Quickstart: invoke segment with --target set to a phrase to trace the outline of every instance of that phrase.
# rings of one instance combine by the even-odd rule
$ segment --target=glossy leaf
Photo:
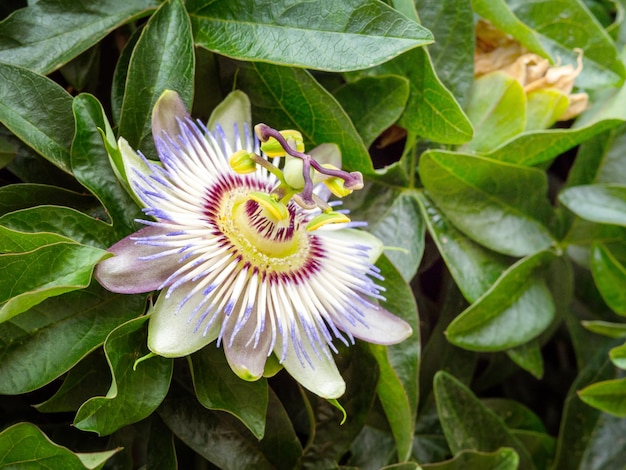
[[[127,22],[145,15],[156,6],[155,0],[130,0],[121,5],[114,0],[101,1],[94,5],[89,5],[68,0],[45,0],[38,2],[32,2],[29,6],[18,11],[0,24],[3,34],[0,40],[0,61],[29,68],[44,75],[55,70],[99,41],[115,28]]]
[[[591,266],[594,280],[603,298],[612,310],[621,315],[626,315],[626,269],[623,264],[619,262],[607,247],[599,243],[592,248],[592,253]]]
[[[236,422],[229,420],[226,413],[207,410],[193,396],[188,393],[176,388],[176,393],[169,396],[159,409],[159,415],[176,436],[196,452],[218,467],[227,470],[234,470],[247,467],[262,470],[275,468],[272,464],[256,445],[256,439],[250,434],[245,432],[246,428],[237,426]]]
[[[70,158],[70,147],[74,130],[72,125],[66,125],[73,121],[71,106],[72,100],[69,94],[58,85],[51,80],[26,69],[12,65],[0,63],[0,122],[4,125],[23,141],[56,166],[67,173],[71,173]]]
[[[605,321],[601,321],[583,321],[582,324],[586,329],[595,333],[603,335],[612,338],[626,338],[626,324],[620,323],[614,323]]]
[[[56,242],[51,244],[43,245],[25,253],[9,253],[0,255],[0,270],[3,274],[3,281],[0,287],[0,322],[6,321],[40,303],[48,298],[89,286],[94,265],[108,255],[104,250],[71,242]]]
[[[34,233],[29,233],[17,231],[0,226],[0,253],[23,253],[32,251],[43,246],[63,242],[73,242],[68,238],[57,234],[44,232]]]
[[[291,64],[296,66],[337,72],[366,68],[386,61],[409,49],[432,42],[433,38],[429,31],[380,2],[372,0],[351,0],[340,2],[329,0],[319,0],[311,2],[281,0],[270,4],[256,3],[244,3],[234,4],[226,0],[211,1],[195,0],[188,5],[192,20],[195,42],[212,51],[234,58],[275,63]]]
[[[593,222],[626,226],[626,186],[605,184],[595,184],[591,185],[584,185],[568,188],[561,192],[559,196],[560,201],[569,209],[580,217]]]
[[[96,202],[93,198],[73,191],[50,185],[25,183],[21,184],[11,184],[0,188],[0,216],[10,212],[32,207],[46,204],[69,207],[84,212],[91,210]]]
[[[448,373],[441,371],[435,375],[434,388],[437,405],[442,426],[451,449],[455,454],[464,450],[473,450],[487,452],[492,452],[501,447],[509,447],[515,450],[519,458],[520,468],[529,469],[535,468],[529,455],[519,440],[512,435],[502,420],[484,405],[480,401],[469,389]]]
[[[463,146],[462,150],[486,153],[523,131],[526,124],[526,96],[522,87],[516,79],[502,72],[494,72],[475,79],[472,87],[470,100],[468,104],[467,113],[475,131],[472,140]]]
[[[609,356],[613,364],[617,367],[621,369],[626,369],[626,344],[622,344],[613,348],[609,351]]]
[[[29,423],[18,423],[0,433],[0,466],[7,468],[59,468],[71,470],[99,469],[115,454],[122,449],[114,449],[109,451],[89,454],[77,454],[64,447],[58,445],[53,442],[38,428],[34,425]]]
[[[549,228],[552,210],[546,197],[547,191],[546,175],[539,170],[508,164],[470,155],[443,151],[429,150],[422,155],[419,166],[420,174],[428,195],[456,227],[471,238],[490,249],[507,255],[520,256],[537,252],[550,246],[553,242]]]
[[[191,356],[190,358],[196,395],[201,404],[211,410],[217,410],[226,411],[241,420],[259,440],[264,437],[268,402],[268,388],[265,378],[255,382],[244,381],[234,374],[228,365],[223,350],[218,348],[214,345],[209,345]]]
[[[366,147],[370,146],[379,135],[397,121],[404,111],[409,95],[409,83],[406,78],[394,75],[383,75],[375,77],[366,77],[354,82],[346,84],[333,92],[334,97],[338,100],[354,124]]]
[[[514,449],[504,447],[492,452],[464,451],[457,454],[453,459],[438,463],[421,465],[421,468],[425,470],[514,470],[518,468],[519,462],[519,458]]]
[[[544,364],[540,347],[537,340],[531,340],[531,341],[506,351],[507,354],[512,361],[525,370],[529,372],[538,379],[542,379],[544,372]]]
[[[548,327],[555,315],[555,309],[551,294],[537,270],[548,263],[555,256],[549,252],[541,252],[535,255],[522,259],[505,271],[489,290],[451,323],[446,331],[448,340],[456,345],[467,349],[481,351],[493,351],[502,350],[521,345],[536,337]]]
[[[109,134],[113,133],[101,105],[97,99],[91,95],[82,94],[74,99],[73,107],[76,123],[76,134],[72,144],[71,153],[71,163],[73,172],[76,178],[97,197],[106,209],[112,220],[114,232],[121,238],[135,231],[134,219],[141,218],[142,213],[135,203],[121,185],[111,167],[108,155],[103,144],[99,129],[105,130]]]
[[[586,88],[593,88],[601,86],[614,85],[622,81],[626,75],[626,69],[620,60],[615,46],[609,35],[599,24],[582,2],[575,0],[568,0],[556,3],[547,0],[543,0],[529,3],[524,0],[508,0],[508,5],[516,16],[535,31],[538,35],[542,45],[554,60],[558,58],[564,63],[576,63],[576,57],[575,48],[582,48],[585,52],[583,59],[583,70],[577,81],[577,85]],[[544,21],[547,17],[551,18],[550,22]]]
[[[508,257],[489,250],[474,242],[456,229],[424,193],[420,192],[416,197],[429,232],[435,242],[440,253],[461,292],[469,302],[474,302],[486,292],[502,274],[512,262]]]
[[[177,91],[190,110],[193,93],[194,56],[189,19],[181,0],[170,0],[163,3],[157,12],[150,18],[137,42],[130,60],[121,110],[118,135],[123,136],[133,148],[152,148],[150,142],[152,109],[162,92],[167,89]],[[143,142],[147,139],[148,143]]]
[[[108,435],[125,426],[144,419],[156,410],[167,394],[172,373],[173,360],[157,356],[136,362],[138,358],[145,356],[149,353],[147,346],[147,329],[143,327],[148,317],[144,316],[129,321],[117,327],[107,338],[103,347],[114,379],[106,396],[91,398],[80,407],[73,422],[78,429],[96,432],[99,436]]]
[[[626,379],[617,379],[598,382],[589,385],[578,392],[580,399],[589,405],[622,418],[626,418]]]
[[[415,2],[421,23],[429,28],[437,40],[428,47],[434,69],[441,81],[463,107],[466,103],[473,79],[474,69],[474,58],[475,40],[473,14],[470,0],[419,0]]]
[[[387,301],[382,304],[386,309],[399,316],[409,323],[413,329],[413,334],[410,338],[399,344],[386,347],[382,346],[371,345],[371,349],[380,369],[380,376],[377,388],[377,392],[395,438],[399,460],[403,461],[409,458],[413,439],[415,418],[417,409],[418,375],[419,355],[420,351],[419,322],[417,315],[417,307],[409,286],[403,280],[400,274],[386,258],[382,258],[377,262],[385,279]]]
[[[319,85],[307,71],[261,63],[237,63],[236,80],[237,86],[247,94],[253,104],[253,117],[256,122],[265,122],[275,128],[282,129],[296,128],[302,133],[308,150],[322,143],[336,143],[342,152],[343,167],[352,171],[360,171],[366,174],[373,174],[373,168],[367,151],[361,138],[345,112],[331,95]]]
[[[26,312],[0,325],[0,394],[20,394],[40,388],[69,370],[84,357],[103,343],[107,335],[120,324],[141,314],[144,310],[145,300],[142,296],[123,296],[112,294],[93,283],[89,288],[50,298]],[[52,356],[55,360],[49,361]]]
[[[114,243],[117,239],[110,225],[70,208],[61,206],[47,206],[43,205],[20,210],[6,214],[0,218],[0,225],[16,230],[26,232],[50,232],[60,234],[77,242],[94,247],[106,248]]]
[[[527,131],[546,129],[552,126],[565,112],[568,108],[569,104],[569,99],[566,93],[556,89],[541,89],[530,92],[526,95],[526,122],[524,130]]]
[[[406,77],[409,81],[410,87],[410,93],[406,108],[398,124],[413,134],[441,143],[460,145],[472,139],[473,131],[471,123],[458,103],[450,92],[441,82],[435,72],[428,52],[422,48],[410,51],[376,68],[358,73],[356,76],[390,74]]]

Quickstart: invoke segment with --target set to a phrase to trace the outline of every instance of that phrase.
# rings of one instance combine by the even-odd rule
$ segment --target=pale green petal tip
[[[243,365],[238,367],[231,365],[231,368],[236,375],[243,380],[250,382],[258,381],[262,376],[262,372],[259,374],[255,374]]]
[[[179,128],[177,118],[182,119],[188,116],[187,108],[177,92],[170,90],[165,90],[158,99],[153,109],[152,118],[152,133],[155,138],[161,136],[163,130],[170,135],[175,135],[179,133]]]

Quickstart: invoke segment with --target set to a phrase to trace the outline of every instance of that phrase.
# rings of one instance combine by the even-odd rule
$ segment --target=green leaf
[[[551,293],[537,270],[547,265],[555,256],[552,252],[544,251],[520,260],[504,272],[489,290],[451,323],[446,331],[448,340],[458,346],[475,351],[498,351],[521,345],[536,337],[548,327],[555,315],[555,308]]]
[[[38,247],[29,252],[0,254],[0,270],[3,274],[3,281],[0,287],[0,322],[4,322],[38,304],[48,298],[89,286],[94,265],[106,256],[107,252],[100,249],[71,242],[56,242],[51,244]]]
[[[409,95],[409,83],[406,78],[394,75],[383,75],[375,77],[366,77],[355,82],[345,84],[332,92],[352,121],[364,143],[368,148],[381,133],[397,121],[404,111]]]
[[[239,419],[259,440],[264,437],[268,402],[268,388],[265,378],[255,382],[244,381],[234,374],[228,365],[223,350],[219,349],[213,345],[204,348],[190,356],[195,391],[199,402],[208,409],[226,411]]]
[[[453,459],[442,462],[430,464],[425,464],[420,467],[425,470],[518,470],[519,458],[514,449],[504,447],[492,452],[464,451],[457,454]]]
[[[323,399],[314,396],[311,430],[312,439],[305,448],[302,463],[303,468],[311,467],[324,468],[333,468],[338,460],[344,455],[364,425],[368,415],[372,401],[375,397],[379,374],[377,363],[371,355],[369,349],[359,342],[348,349],[340,348],[340,354],[336,356],[336,362],[347,387],[344,395],[338,400],[347,413],[347,420],[341,425],[342,416],[339,411]]]
[[[262,470],[271,470],[275,468],[268,459],[258,447],[258,442],[251,434],[246,432],[246,428],[233,418],[228,420],[229,416],[225,413],[208,410],[200,405],[193,395],[183,391],[178,387],[171,387],[175,390],[165,400],[158,411],[159,415],[176,436],[189,447],[215,465],[225,470],[237,470],[243,468],[252,468]]]
[[[382,63],[409,49],[433,42],[432,33],[381,2],[373,0],[347,0],[339,3],[329,0],[317,0],[313,2],[279,0],[270,4],[256,3],[233,3],[227,0],[196,0],[187,4],[192,20],[195,41],[198,45],[220,54],[239,59],[277,63],[336,72],[361,69]]]
[[[61,242],[73,242],[69,238],[56,234],[43,232],[37,233],[26,233],[10,229],[0,226],[0,253],[23,253],[32,251],[45,245],[49,245]]]
[[[143,327],[148,315],[125,322],[110,333],[105,342],[104,350],[111,369],[113,380],[106,397],[92,397],[79,408],[73,423],[79,430],[96,432],[99,436],[108,435],[125,426],[146,418],[160,405],[168,391],[173,367],[172,359],[155,356],[139,362],[135,361],[149,353],[147,346],[147,329]]]
[[[53,81],[26,69],[12,65],[0,63],[0,121],[19,138],[52,163],[65,172],[71,173],[70,158],[70,147],[74,129],[72,125],[73,119],[71,108],[72,99],[70,95]]]
[[[495,160],[526,166],[538,165],[552,160],[566,151],[604,131],[620,124],[620,120],[613,119],[611,120],[603,120],[584,127],[565,129],[555,129],[527,131],[516,136],[484,154],[484,156]],[[576,166],[580,157],[580,152],[575,162]]]
[[[626,77],[626,70],[623,64],[619,59],[616,47],[609,35],[580,0],[564,0],[556,3],[550,0],[541,0],[530,3],[524,0],[508,0],[508,4],[514,14],[537,33],[543,47],[555,61],[559,60],[563,64],[576,63],[577,55],[574,49],[579,48],[584,50],[583,64],[583,71],[577,79],[577,85],[583,88],[598,88],[603,86],[616,85]],[[546,18],[552,19],[546,23]]]
[[[103,343],[107,335],[120,324],[143,313],[145,302],[145,296],[126,296],[109,293],[94,282],[89,288],[50,298],[26,312],[0,325],[0,394],[20,394],[37,389],[50,382],[70,369],[84,357]]]
[[[463,107],[466,103],[473,79],[475,39],[473,15],[470,0],[416,0],[415,5],[419,14],[421,24],[427,25],[437,40],[428,47],[433,67],[444,86],[450,91]]]
[[[84,212],[91,210],[94,206],[95,200],[91,197],[58,187],[41,184],[26,183],[22,184],[11,184],[0,188],[0,216],[10,212],[35,206],[47,204],[61,206],[66,206]]]
[[[610,224],[626,226],[626,186],[611,184],[594,184],[592,185],[584,185],[567,188],[560,193],[559,199],[564,205],[578,216],[590,221],[603,224]]]
[[[529,131],[540,130],[549,128],[563,115],[568,108],[569,104],[569,99],[566,93],[560,90],[551,88],[541,89],[529,92],[526,96],[526,122],[524,130]]]
[[[50,232],[60,234],[77,242],[99,248],[107,248],[119,239],[112,230],[110,225],[68,207],[54,206],[37,206],[12,212],[0,217],[0,225],[19,231],[28,232]]]
[[[619,346],[612,348],[609,352],[609,356],[613,364],[617,367],[621,369],[626,369],[626,343]]]
[[[416,192],[409,190],[400,191],[392,187],[376,183],[367,184],[365,189],[352,194],[345,201],[345,206],[351,210],[351,220],[367,222],[367,231],[377,236],[384,244],[386,256],[400,272],[405,281],[409,281],[415,276],[424,251],[424,225],[416,199]]]
[[[622,418],[626,418],[626,378],[621,379],[607,380],[591,384],[579,391],[578,394],[581,400],[589,405]]]
[[[581,321],[582,325],[588,330],[593,332],[599,334],[612,338],[626,338],[626,324],[620,323],[615,323],[604,321],[596,320],[598,321]]]
[[[129,63],[118,131],[118,135],[123,136],[133,148],[152,148],[150,143],[152,108],[163,91],[167,89],[177,91],[190,110],[193,93],[194,56],[190,22],[181,0],[168,0],[161,5],[159,9],[150,19],[143,30],[134,49]]]
[[[395,438],[399,460],[403,461],[408,459],[411,452],[418,401],[418,377],[420,346],[419,329],[419,322],[417,314],[417,306],[411,290],[399,273],[385,257],[381,257],[377,264],[385,278],[386,295],[387,301],[382,304],[386,309],[402,318],[410,324],[413,329],[413,336],[399,344],[386,347],[377,345],[370,345],[371,350],[378,364],[380,371],[380,376],[377,388],[377,392]]]
[[[384,75],[391,74],[405,77],[409,80],[410,88],[410,95],[404,112],[398,124],[414,134],[439,143],[460,145],[472,139],[473,131],[472,125],[453,95],[441,82],[434,71],[430,56],[426,50],[420,48],[408,52],[378,67],[354,74],[359,78],[364,75]]]
[[[474,79],[467,111],[468,116],[474,128],[474,135],[471,141],[465,144],[461,149],[467,151],[472,151],[484,153],[494,149],[511,138],[524,131],[526,123],[526,96],[521,84],[513,77],[503,72],[494,72]]]
[[[488,20],[499,29],[511,35],[530,51],[542,56],[546,57],[548,56],[539,40],[537,33],[530,28],[526,23],[519,20],[507,4],[506,0],[472,0],[472,6],[475,12],[482,17]]]
[[[564,402],[563,414],[558,435],[557,447],[554,457],[552,466],[553,470],[563,470],[580,469],[601,470],[614,467],[619,468],[620,464],[611,466],[609,462],[620,454],[624,455],[623,446],[615,446],[615,436],[622,435],[624,419],[617,420],[589,406],[580,400],[577,391],[592,383],[614,378],[615,368],[608,360],[606,356],[606,349],[595,350],[595,356],[580,372],[570,387]],[[623,458],[618,458],[612,462],[624,462]],[[616,424],[621,423],[622,430]]]
[[[44,0],[36,2],[29,2],[29,6],[18,11],[0,23],[0,29],[3,33],[0,39],[0,61],[29,68],[46,76],[95,44],[120,25],[148,14],[158,4],[153,0],[128,0],[121,4],[115,0],[103,0],[93,4],[86,4],[69,0]]]
[[[36,406],[37,410],[43,413],[72,412],[76,412],[84,402],[94,396],[105,394],[110,385],[109,369],[107,363],[101,350],[98,350],[88,356],[71,369],[64,379],[63,383],[53,396],[44,402]]]
[[[476,241],[494,251],[514,256],[522,256],[542,250],[555,243],[547,226],[552,218],[552,208],[547,198],[547,183],[546,174],[536,169],[507,164],[476,156],[445,151],[429,150],[422,155],[419,166],[420,174],[428,195],[456,227]]]
[[[510,258],[482,247],[455,229],[443,214],[424,193],[420,192],[417,197],[427,228],[458,287],[469,302],[474,302],[485,293],[512,263]]]
[[[621,315],[626,315],[626,267],[616,259],[614,254],[605,246],[601,244],[597,244],[593,246],[591,256],[591,265],[593,277],[603,299],[612,310]]]
[[[531,373],[535,378],[540,379],[543,377],[544,371],[544,364],[539,344],[537,340],[532,340],[528,342],[512,349],[507,350],[506,352],[510,359],[523,369]]]
[[[352,171],[360,171],[366,174],[372,174],[373,170],[369,155],[356,129],[345,112],[332,96],[305,70],[277,66],[258,62],[260,63],[238,63],[232,72],[236,77],[236,84],[249,96],[253,106],[253,116],[256,122],[265,122],[277,129],[296,129],[301,132],[309,149],[323,143],[335,143],[340,147],[343,158],[343,167]]]
[[[501,447],[509,447],[515,450],[519,458],[520,468],[529,469],[535,468],[530,456],[518,439],[513,436],[503,421],[492,411],[479,401],[469,389],[448,373],[441,371],[435,375],[434,388],[441,424],[451,449],[454,454],[464,450],[473,450],[487,452],[497,451]]]
[[[91,95],[81,94],[74,99],[73,107],[76,124],[76,134],[72,144],[71,153],[71,163],[73,172],[76,178],[97,197],[106,209],[113,222],[113,227],[119,239],[135,231],[134,219],[141,218],[142,213],[130,196],[123,188],[111,167],[108,155],[102,141],[102,137],[98,129],[106,130],[107,135],[113,133],[99,101]]]
[[[174,438],[173,434],[165,425],[156,413],[151,416],[150,423],[150,432],[148,441],[146,469],[173,470],[177,470],[178,468]]]
[[[514,400],[503,398],[490,398],[481,400],[484,404],[501,418],[509,429],[516,430],[524,430],[545,433],[546,429],[540,418],[531,410],[522,404]]]
[[[71,470],[98,469],[102,467],[106,461],[121,449],[115,449],[108,451],[89,454],[77,454],[64,447],[55,444],[38,428],[34,425],[29,423],[18,423],[4,430],[0,435],[0,466],[6,468],[15,468],[44,469],[61,468]]]

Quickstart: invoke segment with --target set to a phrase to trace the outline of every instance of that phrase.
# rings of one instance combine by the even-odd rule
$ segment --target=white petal
[[[329,229],[325,230],[326,226],[313,232],[317,236],[319,236],[323,239],[329,239],[328,243],[332,244],[333,241],[351,245],[358,245],[367,246],[369,249],[368,253],[369,261],[372,264],[379,258],[383,251],[383,243],[379,238],[366,231],[355,229],[350,229],[332,230],[332,224]]]
[[[231,344],[231,338],[235,321],[230,321],[224,333],[223,345],[226,357],[231,368],[239,377],[245,380],[251,381],[259,379],[264,373],[265,365],[270,351],[271,339],[271,335],[262,333],[259,339],[259,343],[254,348],[254,339],[250,340],[254,336],[256,328],[256,312],[252,311],[248,320],[232,339]]]
[[[168,299],[163,291],[157,301],[152,311],[148,329],[148,347],[152,352],[165,357],[181,357],[192,353],[211,343],[217,338],[221,324],[221,313],[218,313],[218,317],[207,332],[205,327],[212,314],[208,315],[204,322],[198,325],[203,309],[193,313],[195,309],[205,296],[201,289],[179,308],[183,300],[193,287],[190,282],[174,290]]]
[[[219,124],[232,151],[236,151],[241,147],[246,148],[246,139],[244,139],[244,132],[243,123],[251,123],[251,104],[249,99],[246,94],[238,90],[234,90],[214,109],[210,117],[207,127],[215,135],[217,135],[216,128]],[[238,134],[234,133],[236,128]]]
[[[177,118],[181,120],[188,116],[188,112],[184,103],[177,92],[170,90],[165,90],[158,99],[153,109],[152,116],[152,131],[154,139],[163,137],[164,131],[171,136],[179,135],[179,126]]]
[[[412,333],[412,328],[408,323],[379,306],[371,303],[364,298],[362,303],[356,303],[355,308],[363,314],[362,320],[366,325],[358,321],[353,325],[344,320],[341,324],[335,323],[341,329],[350,333],[354,336],[365,341],[372,343],[385,345],[396,344],[408,338]]]
[[[344,394],[345,390],[345,383],[338,370],[334,361],[323,353],[318,356],[313,350],[306,340],[303,343],[311,364],[305,359],[301,362],[300,358],[296,355],[295,351],[291,348],[282,364],[289,374],[293,377],[305,388],[323,398],[331,399],[338,398]],[[282,341],[277,341],[274,351],[278,358],[282,358]]]
[[[177,254],[168,255],[150,260],[143,260],[138,258],[151,256],[165,250],[161,246],[150,246],[136,243],[134,238],[161,235],[168,232],[162,228],[154,226],[148,226],[125,238],[108,249],[117,256],[106,259],[97,265],[95,271],[95,276],[99,283],[107,289],[113,292],[129,294],[148,292],[158,289],[161,285],[178,267],[178,261],[181,255]]]

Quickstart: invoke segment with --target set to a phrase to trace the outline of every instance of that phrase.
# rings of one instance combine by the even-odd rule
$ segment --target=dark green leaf
[[[518,470],[519,458],[514,449],[504,447],[492,452],[464,451],[459,453],[452,459],[447,461],[434,464],[425,464],[420,467],[425,470]]]
[[[302,132],[308,149],[323,143],[334,143],[339,146],[343,157],[343,165],[346,169],[360,171],[366,174],[372,174],[373,170],[369,155],[357,131],[345,112],[332,96],[307,72],[299,69],[283,67],[262,63],[237,63],[237,70],[232,72],[236,77],[236,85],[247,93],[253,105],[253,117],[256,122],[264,122],[278,129],[296,129]]]
[[[71,106],[72,100],[69,94],[58,85],[49,79],[26,69],[7,64],[0,63],[0,121],[17,136],[36,151],[52,163],[67,173],[71,173],[70,156],[70,147],[74,130]]]
[[[613,364],[621,369],[626,369],[626,344],[622,344],[611,349],[609,353],[609,356]]]
[[[194,56],[189,19],[181,0],[168,0],[162,4],[146,25],[133,51],[128,68],[124,97],[121,110],[118,134],[124,137],[133,148],[150,148],[152,108],[163,91],[169,89],[178,92],[184,102],[191,108],[193,92]]]
[[[43,0],[36,2],[30,2],[29,6],[16,12],[0,24],[0,61],[29,68],[43,74],[49,74],[99,41],[120,25],[146,15],[158,4],[153,0],[128,0],[121,4],[115,0],[105,0],[87,4],[70,0]]]
[[[603,224],[610,224],[626,226],[626,186],[610,184],[594,184],[571,187],[566,189],[560,193],[559,198],[564,205],[578,216],[590,221]]]
[[[24,253],[9,253],[0,255],[0,270],[3,274],[3,281],[0,285],[0,322],[6,321],[38,304],[48,298],[89,286],[94,265],[106,256],[107,252],[100,249],[71,242],[55,242]]]
[[[433,66],[442,82],[455,97],[461,105],[465,105],[473,79],[475,38],[473,16],[470,0],[416,0],[415,5],[419,14],[421,24],[426,25],[432,32],[436,40],[432,45],[428,46]]]
[[[84,212],[92,208],[95,202],[93,198],[65,189],[53,186],[38,184],[24,183],[26,184],[15,184],[4,186],[0,188],[0,216],[10,212],[35,206],[47,204],[53,205],[66,206]]]
[[[234,374],[228,365],[223,350],[219,349],[212,344],[191,355],[191,364],[196,395],[201,404],[209,409],[226,411],[241,420],[259,440],[263,438],[265,431],[268,397],[268,388],[265,378],[255,382],[244,381]]]
[[[67,207],[57,206],[37,206],[12,212],[0,217],[0,225],[16,230],[26,232],[50,232],[59,234],[86,245],[101,248],[107,248],[119,239],[112,230],[110,225]]]
[[[536,337],[549,326],[555,316],[555,308],[552,296],[538,270],[549,263],[554,257],[553,253],[545,251],[520,260],[504,272],[489,290],[450,324],[446,332],[449,341],[456,345],[467,349],[481,351],[498,351],[521,345]]]
[[[501,447],[509,447],[515,450],[519,458],[520,468],[527,469],[534,469],[535,467],[528,453],[518,439],[514,437],[501,419],[481,402],[469,389],[448,373],[441,371],[435,375],[434,388],[437,405],[442,426],[451,449],[455,454],[464,450],[473,450],[487,452],[497,451]]]
[[[50,441],[46,435],[34,425],[29,423],[19,423],[3,431],[0,435],[0,467],[7,468],[50,469],[59,468],[70,470],[100,469],[107,460],[121,449],[116,449],[104,452],[88,454],[77,454]]]
[[[514,348],[507,350],[506,353],[512,361],[525,370],[531,373],[535,378],[540,379],[543,377],[544,371],[544,364],[538,340],[533,340]]]
[[[23,253],[32,251],[43,246],[63,242],[73,242],[68,238],[57,234],[44,232],[34,233],[21,232],[0,226],[0,254],[11,253]]]
[[[164,424],[157,414],[152,414],[150,422],[150,431],[148,443],[146,469],[171,470],[176,470],[179,468],[177,463],[175,443],[173,434]]]
[[[507,164],[471,155],[443,151],[429,150],[423,154],[420,160],[420,176],[429,196],[455,226],[471,238],[492,250],[514,256],[521,256],[537,252],[550,246],[554,242],[548,228],[552,215],[552,209],[547,198],[547,181],[545,173],[536,169]]]
[[[404,111],[409,95],[409,83],[406,78],[394,75],[384,75],[375,77],[366,77],[355,82],[349,83],[337,89],[333,93],[352,121],[366,147],[370,146],[381,133],[396,122]]]
[[[76,123],[76,132],[71,151],[71,163],[73,172],[76,178],[97,197],[106,209],[112,220],[114,229],[118,237],[122,238],[135,230],[134,219],[141,218],[142,213],[133,200],[124,189],[113,172],[99,129],[110,135],[112,131],[99,101],[91,95],[82,94],[74,99],[73,107]]]
[[[88,356],[71,369],[65,378],[62,385],[53,396],[44,402],[36,406],[38,411],[45,413],[66,412],[76,412],[84,402],[90,398],[97,395],[104,395],[109,388],[110,384],[110,378],[109,369],[101,350],[98,350]]]
[[[455,229],[441,212],[424,193],[420,192],[417,197],[428,231],[434,240],[441,255],[461,292],[469,302],[474,302],[487,291],[508,267],[512,262],[510,258],[482,247]]]
[[[387,301],[382,304],[386,309],[402,318],[410,324],[413,329],[413,335],[402,343],[386,347],[375,345],[370,346],[380,370],[380,375],[377,392],[395,438],[398,456],[401,461],[406,460],[410,456],[418,401],[418,373],[420,348],[419,323],[415,301],[410,288],[402,278],[400,274],[386,258],[381,257],[377,263],[385,279],[386,295]]]
[[[229,420],[226,413],[208,410],[200,405],[193,395],[178,388],[174,388],[174,393],[170,393],[159,409],[159,415],[176,436],[196,452],[218,467],[225,470],[238,470],[242,468],[252,468],[262,470],[271,470],[275,468],[258,447],[258,442],[246,428],[237,426],[240,422]]]
[[[432,36],[429,31],[380,2],[373,0],[348,0],[341,2],[322,0],[311,2],[282,0],[266,4],[253,2],[235,3],[225,0],[210,1],[196,0],[188,4],[196,43],[208,49],[233,58],[285,64],[330,71],[345,71],[366,68],[386,61],[409,49],[432,42]]]
[[[601,321],[583,321],[582,324],[586,329],[595,333],[603,335],[612,338],[626,338],[626,324],[620,323],[614,323],[605,321]]]
[[[604,300],[612,310],[621,315],[626,315],[626,269],[623,264],[618,261],[613,253],[605,246],[601,244],[596,244],[592,249],[592,253],[591,266],[594,280]]]
[[[534,431],[545,433],[546,429],[540,418],[528,408],[520,403],[511,399],[499,398],[482,399],[483,404],[484,404],[501,418],[509,429]]]
[[[0,394],[20,394],[42,387],[70,369],[84,357],[104,342],[107,335],[117,326],[131,318],[139,316],[144,311],[145,301],[144,296],[127,296],[112,294],[93,283],[89,288],[50,298],[9,321],[0,324]]]
[[[124,323],[111,332],[105,341],[104,350],[111,369],[113,380],[106,397],[94,397],[84,403],[78,411],[73,423],[79,430],[96,432],[99,436],[108,435],[125,426],[141,420],[150,415],[162,402],[168,390],[172,373],[173,359],[156,356],[137,362],[136,361],[149,353],[147,346],[147,329],[143,327],[148,317],[144,316]]]

